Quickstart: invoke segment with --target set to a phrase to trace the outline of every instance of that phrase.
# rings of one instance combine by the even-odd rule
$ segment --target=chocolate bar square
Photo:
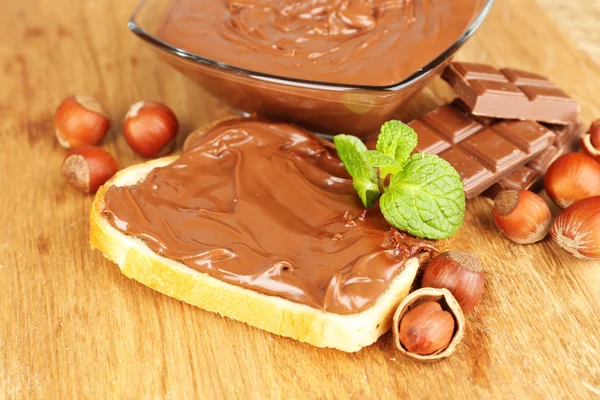
[[[470,112],[474,115],[508,119],[530,120],[563,125],[577,122],[580,107],[577,102],[570,97],[547,78],[541,75],[512,68],[497,69],[485,64],[454,62],[447,67],[442,76],[452,87],[456,94],[464,103]]]

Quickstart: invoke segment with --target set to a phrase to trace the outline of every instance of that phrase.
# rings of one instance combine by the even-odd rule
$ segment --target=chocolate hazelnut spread
[[[480,7],[480,0],[201,0],[173,0],[157,35],[166,42],[209,59],[249,70],[285,77],[324,82],[359,85],[382,86],[398,83],[420,69],[449,47],[466,31]]]
[[[334,313],[347,314],[359,312],[371,306],[403,269],[405,261],[421,252],[434,250],[430,242],[414,238],[391,227],[376,208],[364,209],[342,164],[321,142],[295,126],[248,119],[223,122],[199,139],[170,165],[152,170],[143,181],[131,186],[112,187],[106,192],[104,215],[115,228],[127,234],[141,238],[155,252],[223,281]]]

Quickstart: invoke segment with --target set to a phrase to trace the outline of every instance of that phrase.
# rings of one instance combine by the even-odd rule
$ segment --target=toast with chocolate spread
[[[193,135],[180,156],[157,159],[122,170],[98,191],[91,212],[90,244],[119,266],[123,274],[169,296],[279,335],[290,337],[313,345],[353,352],[373,343],[389,329],[395,308],[410,290],[420,266],[444,243],[417,239],[390,226],[376,207],[365,210],[343,166],[331,148],[305,131],[292,125],[237,118],[210,125]]]

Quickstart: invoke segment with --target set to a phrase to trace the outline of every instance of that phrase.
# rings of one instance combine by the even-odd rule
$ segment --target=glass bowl
[[[128,25],[130,30],[156,50],[159,56],[176,69],[196,82],[235,111],[245,113],[256,113],[272,120],[292,122],[318,133],[327,134],[347,133],[364,138],[378,131],[382,123],[392,118],[399,108],[412,96],[420,91],[433,77],[437,76],[450,61],[455,52],[472,36],[490,11],[494,0],[473,0],[476,4],[476,10],[470,24],[459,38],[430,62],[400,82],[387,86],[361,86],[302,80],[271,75],[236,67],[200,56],[161,40],[156,34],[172,0],[142,0],[131,16]]]

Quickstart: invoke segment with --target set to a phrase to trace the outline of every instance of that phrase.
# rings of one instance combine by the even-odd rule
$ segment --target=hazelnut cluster
[[[544,188],[549,197],[560,207],[564,209],[553,222],[549,207],[539,195],[526,190],[519,191],[507,190],[499,193],[496,197],[492,213],[497,226],[508,239],[520,244],[534,243],[543,239],[550,233],[552,238],[566,251],[576,257],[584,259],[600,259],[600,119],[591,124],[588,133],[582,137],[582,147],[585,154],[575,153],[567,153],[556,159],[548,169],[544,178]]]
[[[528,190],[504,190],[496,196],[492,213],[497,227],[511,240],[520,244],[529,244],[543,240],[548,234],[567,252],[578,258],[600,259],[600,119],[591,126],[589,131],[583,138],[583,149],[586,154],[568,153],[555,160],[546,173],[544,184],[548,197],[564,210],[553,220],[549,206],[543,198]],[[462,338],[465,322],[464,315],[472,310],[482,297],[484,286],[484,275],[478,258],[474,254],[463,252],[446,252],[433,259],[424,269],[420,289],[410,294],[399,306],[394,316],[393,332],[396,346],[402,353],[422,361],[434,361],[451,355]]]
[[[454,352],[463,335],[465,324],[464,314],[469,313],[481,299],[484,288],[484,274],[478,257],[473,253],[457,251],[449,251],[439,255],[428,263],[425,267],[421,281],[421,289],[414,291],[399,306],[394,316],[393,328],[396,347],[404,354],[423,361],[433,361],[447,357]]]
[[[103,139],[110,127],[110,122],[100,102],[93,97],[84,95],[75,95],[67,98],[59,105],[54,118],[54,126],[57,139],[62,146],[70,150],[62,164],[62,175],[70,185],[85,193],[94,193],[118,171],[117,163],[109,153],[96,145]],[[167,154],[172,151],[179,128],[178,120],[172,110],[163,104],[151,101],[141,101],[133,105],[127,113],[123,127],[124,137],[129,146],[137,153],[145,157],[155,157]]]

